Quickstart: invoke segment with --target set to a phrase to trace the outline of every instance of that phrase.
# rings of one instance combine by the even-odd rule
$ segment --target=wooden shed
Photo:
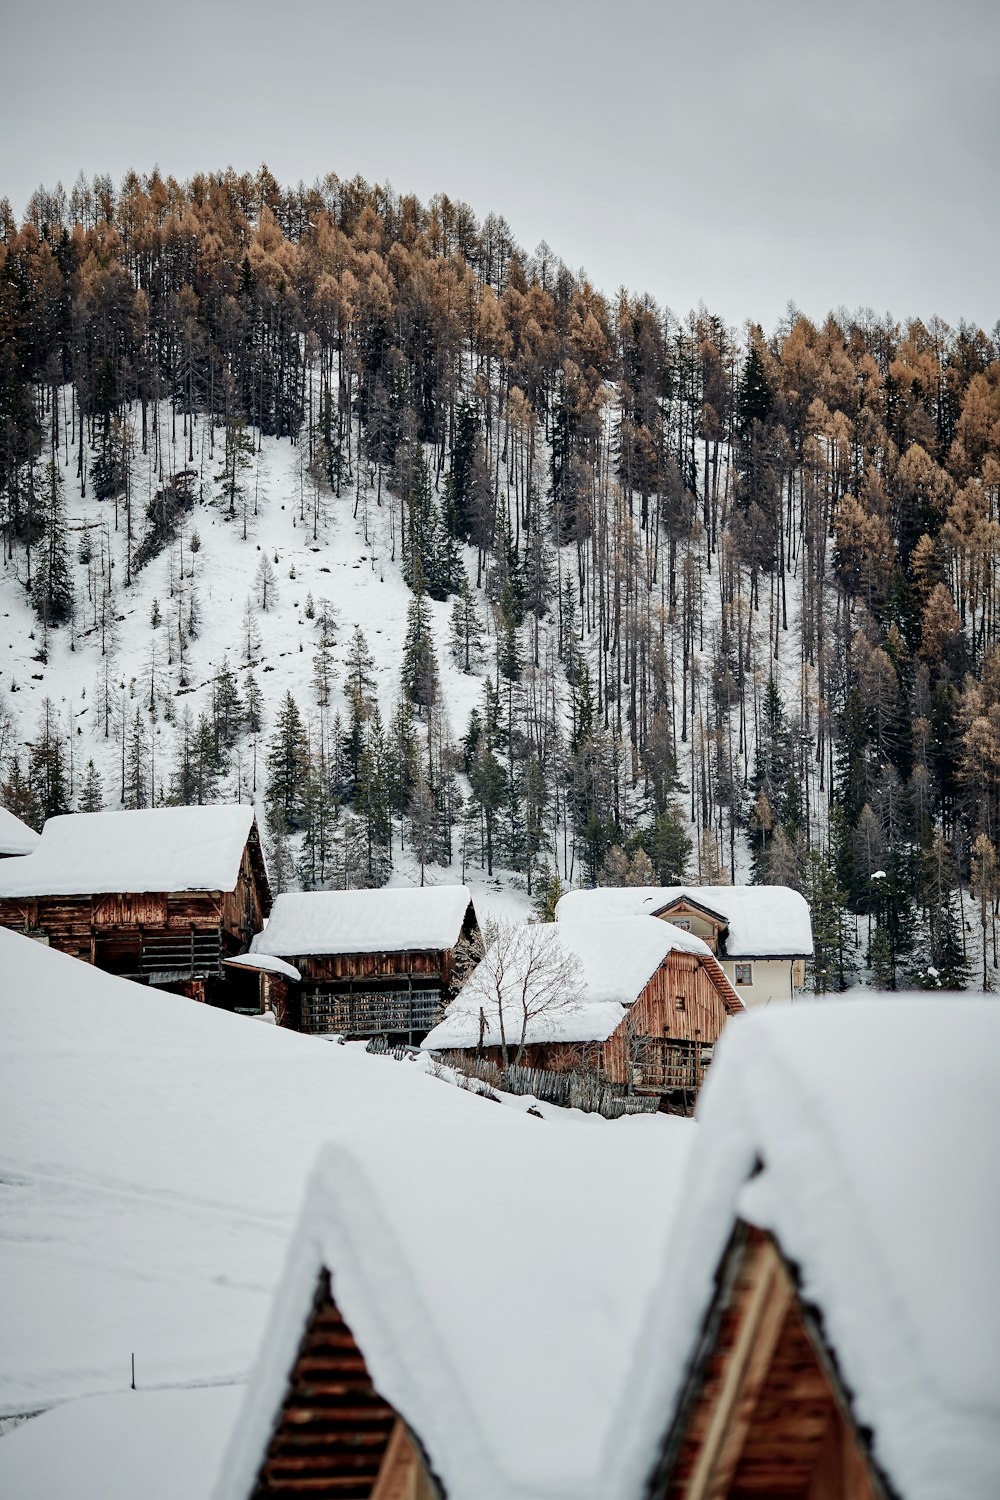
[[[484,1057],[502,1066],[505,1062],[500,1037],[505,1037],[507,1060],[544,1073],[589,1072],[625,1094],[659,1098],[667,1108],[691,1109],[727,1018],[744,1012],[742,1003],[710,949],[698,938],[651,917],[631,916],[603,922],[528,924],[498,936],[441,1023],[424,1039],[424,1049]],[[544,972],[567,959],[575,976],[572,990],[557,1000],[544,997]]]
[[[298,1025],[305,1032],[418,1043],[438,1018],[479,953],[479,927],[468,888],[463,886],[428,887],[279,894],[266,927],[252,939],[251,954],[286,959],[302,976]]]
[[[0,862],[0,923],[113,973],[225,1005],[228,998],[223,961],[244,951],[270,910],[271,898],[253,807],[244,805],[165,808],[69,815],[48,820],[36,848],[26,857]]]

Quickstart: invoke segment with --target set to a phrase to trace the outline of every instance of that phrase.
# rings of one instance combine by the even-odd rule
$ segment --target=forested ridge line
[[[609,301],[544,245],[525,255],[504,221],[438,195],[428,205],[357,179],[284,190],[264,167],[256,174],[100,179],[34,195],[21,226],[0,203],[0,496],[5,566],[30,588],[42,638],[91,619],[107,663],[109,603],[160,550],[190,539],[193,507],[208,502],[247,532],[254,466],[265,437],[297,445],[308,480],[300,518],[319,537],[328,507],[374,505],[388,520],[391,550],[414,594],[397,705],[384,728],[359,629],[339,661],[343,710],[332,703],[333,638],[320,620],[311,704],[275,703],[266,749],[272,837],[303,834],[299,878],[310,884],[385,878],[397,835],[419,849],[421,863],[474,857],[521,872],[545,902],[561,881],[753,878],[797,885],[811,898],[819,946],[814,979],[820,989],[845,982],[845,911],[873,916],[870,965],[882,982],[962,983],[969,977],[963,885],[971,883],[985,951],[995,927],[1000,776],[1000,676],[996,614],[1000,511],[1000,331],[839,311],[819,326],[792,310],[776,330],[731,329],[703,308],[682,317],[626,290]],[[269,609],[263,573],[248,598],[243,686],[217,679],[200,720],[179,721],[167,797],[204,801],[225,779],[239,738],[264,731],[252,636]],[[35,821],[70,803],[47,704],[44,722],[0,738],[3,800]],[[121,802],[140,806],[158,794],[140,745],[164,693],[114,703],[113,672],[105,666],[104,736],[116,718],[122,751]],[[427,601],[451,600],[451,653],[463,670],[484,675],[482,702],[467,725],[448,725],[427,618]],[[115,508],[106,558],[71,556],[64,529],[70,483]],[[179,685],[186,638],[198,627],[181,557],[169,663]],[[135,488],[142,467],[157,480],[150,499]]]

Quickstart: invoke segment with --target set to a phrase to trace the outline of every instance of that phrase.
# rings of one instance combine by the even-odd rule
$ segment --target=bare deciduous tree
[[[563,947],[558,924],[517,924],[497,919],[486,925],[486,951],[471,983],[484,1020],[483,1045],[499,1045],[504,1069],[509,1065],[511,1045],[516,1037],[515,1066],[522,1061],[534,1023],[557,1020],[578,1009],[584,981],[582,967],[577,957]],[[495,1025],[498,1036],[489,1034]]]

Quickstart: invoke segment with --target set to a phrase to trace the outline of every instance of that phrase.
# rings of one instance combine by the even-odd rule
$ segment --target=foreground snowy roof
[[[525,980],[532,970],[566,957],[577,962],[578,990],[567,1003],[538,1013],[528,1023],[526,1043],[603,1041],[609,1038],[665,958],[672,951],[694,953],[713,969],[717,981],[729,991],[735,1009],[740,1003],[704,941],[694,935],[647,916],[626,916],[611,920],[549,924],[524,924],[511,930],[509,955],[505,955],[505,971],[499,982],[507,1040],[519,1041]],[[444,1020],[430,1032],[422,1044],[425,1050],[475,1046],[480,1041],[480,1009],[488,1021],[487,1045],[499,1045],[500,1025],[495,961],[498,945],[496,940],[445,1014]],[[529,1009],[535,1009],[539,990],[528,978]]]
[[[281,1406],[322,1266],[332,1271],[332,1295],[363,1353],[375,1386],[416,1431],[451,1500],[607,1500],[597,1481],[618,1392],[631,1364],[679,1202],[678,1191],[695,1126],[687,1120],[626,1119],[610,1126],[515,1116],[516,1130],[504,1129],[506,1110],[481,1100],[460,1131],[417,1118],[406,1132],[377,1127],[323,1152],[312,1179],[290,1259],[214,1500],[246,1500]]]
[[[40,835],[19,819],[7,809],[0,805],[0,856],[17,856],[29,854],[38,844]]]
[[[254,820],[252,804],[177,807],[64,815],[47,820],[36,848],[22,859],[0,862],[0,897],[142,892],[234,891],[242,857]]]
[[[309,955],[442,950],[453,948],[459,938],[471,900],[469,889],[461,884],[425,887],[280,894],[276,899],[267,925],[251,942],[251,953],[289,957]]]
[[[558,921],[594,921],[627,914],[647,913],[654,915],[683,896],[723,917],[728,925],[724,957],[729,958],[809,957],[813,951],[809,906],[801,894],[785,886],[738,886],[603,887],[570,891],[557,902],[556,915]]]
[[[639,1495],[678,1395],[735,1217],[771,1232],[799,1275],[803,1299],[817,1306],[858,1422],[874,1431],[873,1454],[898,1494],[910,1500],[994,1500],[1000,1492],[1000,1299],[996,1284],[996,1249],[1000,1241],[1000,1005],[995,1000],[895,998],[803,1004],[753,1013],[723,1036],[697,1112],[700,1124],[683,1194],[688,1209],[678,1223],[641,1349],[620,1396],[616,1445],[605,1473],[605,1494]]]

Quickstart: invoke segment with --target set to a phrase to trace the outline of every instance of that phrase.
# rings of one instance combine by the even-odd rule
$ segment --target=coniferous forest
[[[625,289],[608,300],[543,244],[526,254],[503,219],[439,195],[427,204],[357,179],[284,189],[264,167],[257,174],[84,180],[33,196],[22,223],[0,202],[0,512],[3,600],[31,601],[35,694],[0,664],[0,801],[34,827],[56,812],[255,795],[265,813],[277,885],[381,884],[404,853],[421,879],[432,865],[514,872],[542,914],[569,883],[771,882],[798,887],[813,907],[816,991],[842,988],[860,966],[881,986],[994,987],[1000,876],[1000,330],[839,309],[817,325],[791,307],[778,328],[731,328],[704,307],[681,316]],[[303,557],[349,522],[383,537],[409,595],[391,697],[377,689],[372,618],[350,617],[334,591],[294,599],[308,650],[307,687],[269,689],[276,601],[298,590],[294,554],[259,547],[262,460],[286,448],[295,455],[288,523]],[[201,547],[211,520],[246,543],[246,600],[209,682],[188,678],[193,645],[212,623]],[[85,733],[74,727],[80,710],[44,676],[57,651],[71,650],[87,687]],[[123,670],[125,603],[144,598],[142,668]],[[456,714],[447,676],[472,683],[471,711]],[[155,565],[168,582],[154,598],[141,593]],[[100,524],[78,522],[82,501],[100,503]]]

